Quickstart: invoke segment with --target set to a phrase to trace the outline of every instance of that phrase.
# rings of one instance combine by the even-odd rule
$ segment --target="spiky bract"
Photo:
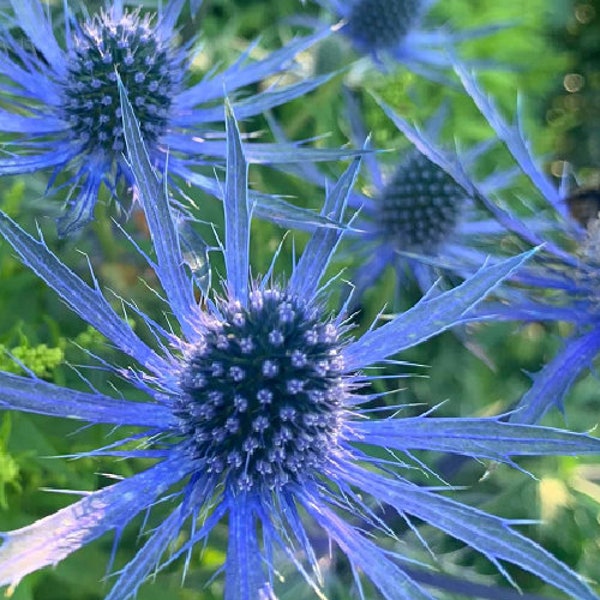
[[[505,231],[522,244],[542,247],[542,251],[515,279],[516,287],[504,287],[502,303],[492,303],[480,306],[480,314],[500,319],[530,321],[567,321],[574,325],[573,335],[567,338],[561,351],[534,376],[532,386],[521,399],[509,418],[512,422],[536,423],[553,407],[563,408],[563,400],[578,376],[590,367],[600,351],[600,318],[598,285],[600,281],[600,264],[597,251],[600,246],[600,225],[596,195],[587,191],[569,193],[566,175],[558,186],[544,172],[531,150],[531,143],[525,138],[519,112],[514,123],[507,122],[493,100],[484,93],[473,74],[462,65],[456,64],[455,69],[465,89],[512,158],[514,167],[532,183],[527,203],[515,210],[500,189],[492,189],[480,196]],[[536,215],[529,215],[533,206]]]

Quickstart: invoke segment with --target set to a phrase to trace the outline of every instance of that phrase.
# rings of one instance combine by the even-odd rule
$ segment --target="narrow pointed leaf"
[[[306,509],[322,528],[340,547],[354,566],[362,570],[379,590],[386,600],[434,600],[434,597],[427,593],[398,566],[385,556],[383,551],[365,537],[359,534],[358,530],[345,522],[327,507],[323,499],[313,499],[309,497],[303,497],[303,503]]]
[[[239,119],[243,119],[262,114],[273,108],[297,98],[302,97],[323,85],[333,77],[332,75],[325,75],[303,80],[298,83],[286,86],[280,89],[276,89],[262,92],[234,104],[235,114]]]
[[[232,103],[236,117],[241,120],[261,114],[275,107],[307,94],[328,81],[332,76],[321,76],[311,79],[302,81],[298,83],[258,93],[248,98]],[[222,104],[207,108],[197,108],[186,118],[188,125],[193,124],[197,125],[221,121],[227,116]]]
[[[57,230],[60,237],[65,237],[75,232],[80,229],[86,224],[92,221],[94,217],[94,210],[97,202],[99,190],[103,176],[104,169],[104,165],[98,165],[98,167],[89,169],[86,180],[82,185],[67,202],[64,213],[57,221]]]
[[[127,600],[134,597],[141,585],[158,565],[162,556],[170,545],[179,536],[182,519],[180,510],[176,508],[165,520],[161,522],[144,545],[135,556],[121,571],[118,579],[104,600]]]
[[[228,546],[225,573],[225,589],[224,600],[269,600],[274,597],[267,579],[264,574],[260,548],[258,543],[255,519],[252,503],[249,497],[245,495],[238,495],[230,504]]]
[[[163,9],[160,17],[160,21],[159,25],[162,35],[169,37],[173,36],[177,21],[181,13],[186,0],[171,0]]]
[[[57,73],[62,74],[66,68],[66,60],[63,52],[59,46],[53,31],[52,26],[47,16],[44,12],[44,5],[37,0],[10,0],[13,9],[19,24],[28,37],[33,43],[42,53],[46,59]]]
[[[136,597],[139,586],[151,576],[156,571],[169,565],[182,555],[186,553],[195,545],[204,542],[217,523],[223,518],[224,512],[222,505],[217,506],[213,512],[207,517],[199,528],[194,528],[193,535],[182,544],[167,558],[161,563],[161,559],[168,550],[170,545],[176,542],[185,521],[193,512],[197,508],[195,503],[184,503],[170,514],[153,532],[148,540],[135,556],[119,573],[119,577],[104,600],[129,600]]]
[[[26,575],[43,567],[56,564],[78,549],[109,531],[122,528],[139,513],[152,504],[174,484],[186,476],[191,469],[188,461],[179,456],[179,460],[165,461],[141,473],[89,495],[69,506],[24,528],[1,534],[3,541],[0,551],[0,585],[15,585]]]
[[[181,251],[179,238],[169,201],[167,190],[160,184],[151,164],[134,111],[127,97],[127,91],[119,79],[119,86],[124,132],[131,168],[133,172],[151,233],[157,258],[158,276],[169,301],[170,306],[178,320],[188,339],[193,339],[194,333],[193,325],[197,311],[191,281],[185,270],[185,263]]]
[[[304,166],[308,162],[332,162],[337,160],[354,158],[358,156],[363,156],[369,152],[346,147],[336,148],[324,148],[310,147],[304,142],[286,142],[271,143],[251,142],[244,144],[243,149],[245,158],[249,164],[289,164],[300,163]],[[183,134],[171,133],[162,137],[165,144],[175,151],[196,155],[200,154],[210,156],[226,158],[226,144],[224,140],[195,139]],[[321,174],[319,180],[324,179]]]
[[[534,423],[540,420],[549,409],[562,406],[562,400],[580,373],[591,366],[593,360],[600,351],[600,328],[598,326],[581,337],[567,339],[565,346],[540,372],[535,374],[532,386],[524,395],[511,415],[510,421],[516,423]]]
[[[453,453],[505,462],[510,462],[510,456],[537,455],[563,455],[600,454],[600,439],[584,434],[573,433],[554,428],[508,423],[492,419],[442,418],[417,417],[374,421],[358,421],[352,425],[354,440],[400,450],[410,450],[419,449]]]
[[[87,393],[69,389],[38,379],[34,379],[6,373],[0,373],[0,407],[8,409],[59,417],[83,420],[95,423],[167,428],[177,425],[171,412],[167,407],[157,404],[142,403],[117,400],[99,393]]]
[[[70,270],[48,249],[44,242],[35,239],[22,229],[6,214],[0,211],[0,232],[19,255],[24,263],[28,266],[69,305],[72,310],[110,340],[123,352],[137,360],[141,364],[161,373],[166,362],[137,337],[127,322],[121,319],[98,290],[91,287]]]
[[[283,227],[312,232],[320,228],[346,229],[348,227],[344,223],[338,222],[322,214],[318,214],[310,209],[296,206],[279,197],[255,192],[251,192],[250,196],[253,201],[254,211],[257,216],[275,223]]]
[[[543,595],[526,593],[518,589],[512,590],[505,586],[476,583],[465,580],[460,574],[452,576],[424,569],[409,567],[404,570],[415,580],[431,588],[442,590],[451,594],[457,594],[460,599],[495,600],[556,600],[556,598]]]
[[[318,288],[319,283],[343,234],[343,230],[339,229],[323,228],[314,232],[305,249],[291,277],[289,284],[290,291],[303,297],[310,298],[314,295]],[[320,215],[335,222],[341,222],[347,202],[348,196],[353,185],[360,165],[360,159],[356,158],[348,167],[327,197]]]
[[[287,67],[298,53],[308,48],[330,33],[330,28],[324,28],[314,34],[288,42],[284,47],[269,53],[267,57],[259,61],[243,66],[237,63],[232,67],[208,80],[203,81],[181,94],[179,101],[186,106],[193,106],[197,104],[199,99],[203,102],[207,102],[221,98],[229,89],[238,88],[260,81]]]
[[[0,127],[3,133],[15,133],[30,134],[34,136],[65,131],[68,127],[65,122],[55,117],[48,115],[41,117],[30,117],[12,113],[4,110],[0,110]],[[1,54],[0,59],[4,59]]]
[[[67,164],[74,156],[73,148],[66,146],[63,150],[54,150],[42,154],[19,156],[13,156],[9,158],[0,158],[0,175],[11,175],[29,173],[34,172],[38,170]]]
[[[247,179],[248,173],[238,128],[231,107],[227,103],[226,108],[227,147],[227,165],[224,206],[226,236],[225,237],[225,259],[228,283],[230,287],[230,291],[235,299],[246,305],[248,296],[249,258],[250,228],[250,212],[248,204]]]
[[[522,170],[539,190],[545,199],[560,213],[565,215],[566,208],[559,196],[558,191],[534,161],[531,152],[521,133],[518,126],[509,126],[503,118],[492,100],[482,91],[473,75],[462,65],[455,63],[454,70],[460,79],[463,86],[480,111],[494,130],[496,134],[505,144]]]
[[[458,324],[467,322],[477,318],[469,315],[470,311],[491,291],[520,267],[536,251],[534,250],[516,256],[493,265],[481,268],[477,273],[455,288],[432,298],[424,298],[414,307],[379,328],[369,331],[343,352],[347,371],[371,365],[407,348],[411,347]]]
[[[296,163],[336,161],[365,155],[366,151],[347,148],[313,148],[301,146],[293,143],[261,144],[259,143],[248,143],[244,148],[245,155],[249,163],[254,164],[266,164],[270,165],[283,163],[290,164]]]
[[[577,574],[543,548],[512,529],[507,521],[418,487],[374,474],[351,466],[348,473],[348,480],[379,500],[393,507],[401,514],[407,514],[418,518],[460,540],[483,554],[492,561],[503,560],[514,564],[538,577],[547,583],[565,592],[569,597],[581,600],[599,600],[596,596]]]

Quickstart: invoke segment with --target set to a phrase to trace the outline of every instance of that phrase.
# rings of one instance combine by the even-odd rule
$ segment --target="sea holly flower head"
[[[488,142],[455,152],[442,149],[438,140],[446,112],[443,108],[428,122],[423,132],[399,116],[385,101],[377,100],[384,112],[413,147],[407,150],[379,153],[373,152],[364,157],[366,184],[361,191],[352,191],[348,204],[358,212],[347,235],[350,255],[357,266],[353,274],[354,298],[358,302],[366,290],[377,284],[388,268],[392,268],[396,275],[396,297],[409,280],[414,279],[424,294],[448,271],[443,268],[449,264],[463,278],[474,272],[484,261],[500,237],[505,235],[505,229],[477,199],[478,190],[501,189],[511,181],[513,173],[500,169],[476,182],[466,171],[474,167],[491,148]],[[355,142],[367,134],[355,96],[347,94],[347,110]],[[306,169],[305,177],[318,181],[323,179],[316,171]],[[396,165],[390,165],[390,156],[394,157]]]
[[[67,58],[68,75],[63,92],[65,97],[63,106],[64,118],[72,127],[74,137],[82,140],[82,151],[88,155],[105,151],[113,161],[118,160],[125,147],[117,82],[117,72],[129,92],[145,138],[152,147],[165,132],[174,98],[180,89],[184,73],[184,55],[175,53],[170,39],[163,39],[163,32],[152,25],[152,17],[147,14],[142,17],[139,9],[134,12],[123,12],[119,18],[112,12],[103,11],[88,22],[73,37],[73,46]]]
[[[404,158],[389,182],[385,185],[377,202],[375,220],[381,228],[381,235],[400,251],[411,251],[419,253],[429,253],[447,238],[457,225],[462,206],[466,198],[466,193],[450,176],[418,151],[412,151]]]
[[[195,56],[194,41],[178,46],[176,23],[185,5],[185,0],[172,0],[158,14],[126,9],[122,0],[114,0],[96,15],[81,19],[72,14],[65,1],[65,30],[58,36],[41,0],[11,0],[14,17],[12,25],[19,26],[33,49],[29,49],[5,24],[1,26],[0,72],[6,80],[0,112],[0,132],[7,137],[0,160],[0,175],[13,175],[51,169],[53,183],[62,172],[67,173],[68,198],[64,214],[58,223],[59,234],[64,236],[76,231],[92,219],[100,188],[103,183],[115,197],[118,182],[131,186],[134,180],[122,156],[124,145],[117,80],[121,79],[130,97],[147,143],[153,165],[163,171],[168,160],[170,176],[183,179],[218,197],[222,189],[212,177],[213,168],[223,163],[225,150],[222,99],[225,93],[234,98],[244,86],[255,84],[290,67],[297,54],[328,33],[323,29],[307,37],[296,39],[258,61],[248,61],[255,44],[222,71],[213,68],[194,83],[193,63]],[[249,118],[311,91],[328,77],[322,77],[272,87],[235,103],[240,118]],[[268,163],[333,158],[326,149],[314,150],[294,145],[279,147],[267,144],[258,144],[247,149],[248,161]],[[290,207],[280,200],[276,211],[259,208],[263,217],[278,212],[284,221]],[[195,168],[204,165],[210,166],[210,177],[204,176]],[[299,219],[300,208],[293,213]]]
[[[351,5],[347,19],[347,24],[344,31],[363,51],[372,52],[379,50],[392,50],[402,42],[418,22],[424,7],[423,0],[360,0]]]
[[[453,31],[445,26],[432,26],[428,21],[428,14],[437,0],[315,0],[342,21],[333,29],[348,39],[357,52],[374,58],[378,65],[401,64],[413,72],[421,74],[433,80],[449,81],[440,71],[449,68],[448,51],[454,50],[461,41],[491,34],[501,28],[497,25],[464,31]]]
[[[252,600],[277,597],[275,552],[292,562],[319,597],[324,597],[319,562],[305,523],[309,518],[348,558],[357,583],[362,572],[387,600],[431,600],[434,596],[407,574],[402,554],[385,549],[378,539],[392,534],[371,506],[387,505],[414,526],[412,518],[426,522],[478,550],[495,563],[513,562],[574,597],[591,600],[598,598],[568,567],[512,528],[512,523],[446,497],[438,489],[411,484],[402,474],[404,465],[394,454],[423,448],[510,463],[513,456],[535,454],[579,454],[600,452],[600,441],[590,436],[541,427],[508,424],[496,419],[456,419],[425,416],[375,418],[368,407],[380,397],[369,385],[379,376],[369,368],[469,317],[471,311],[491,289],[521,266],[531,253],[485,267],[458,288],[422,300],[416,307],[355,338],[346,327],[344,312],[330,314],[324,308],[324,273],[344,231],[325,227],[312,234],[288,281],[277,284],[274,269],[263,279],[250,279],[249,244],[252,206],[248,199],[247,168],[237,127],[229,108],[227,115],[227,167],[223,248],[225,269],[222,293],[205,295],[199,305],[181,254],[172,206],[151,165],[132,106],[123,95],[122,107],[128,155],[152,237],[154,258],[144,254],[156,273],[173,320],[168,331],[134,305],[129,306],[153,334],[155,348],[140,338],[104,297],[96,281],[92,287],[66,267],[41,241],[30,236],[5,214],[0,212],[0,232],[21,258],[75,311],[131,359],[127,369],[104,364],[146,399],[134,402],[96,390],[79,391],[35,378],[0,372],[0,403],[6,408],[98,423],[139,426],[148,434],[141,446],[128,438],[91,454],[155,459],[146,470],[93,493],[34,524],[1,534],[0,585],[15,585],[30,572],[55,563],[110,530],[121,532],[135,516],[159,504],[173,509],[150,533],[137,554],[117,572],[106,600],[124,600],[135,596],[144,580],[160,567],[192,552],[195,545],[202,545],[220,520],[227,520],[228,540],[224,571],[224,600]],[[326,198],[322,213],[341,219],[358,166],[355,160]],[[182,527],[189,527],[189,536],[176,545]],[[387,450],[371,454],[373,446]]]
[[[476,198],[478,191],[504,187],[512,180],[513,172],[501,170],[480,179],[476,188],[467,170],[477,164],[491,148],[489,142],[451,153],[439,147],[440,128],[447,113],[443,107],[430,121],[424,131],[415,128],[383,101],[377,100],[388,117],[414,147],[407,149],[379,152],[369,144],[369,150],[363,157],[365,181],[363,186],[350,192],[348,206],[356,211],[345,237],[348,243],[346,254],[352,261],[353,302],[359,303],[365,291],[376,285],[390,266],[396,273],[396,291],[393,306],[408,282],[414,280],[425,295],[436,282],[444,284],[443,277],[450,267],[463,278],[469,276],[485,261],[499,239],[506,231]],[[356,97],[347,90],[345,94],[347,113],[355,145],[368,138],[367,131]],[[294,166],[294,174],[324,189],[333,183],[311,163]],[[272,120],[271,125],[282,143],[286,139],[282,130]]]
[[[181,393],[175,413],[181,418],[185,435],[194,440],[197,456],[207,463],[207,473],[224,474],[228,485],[241,491],[281,489],[290,482],[302,483],[313,469],[318,468],[327,456],[335,453],[341,426],[344,399],[346,392],[342,377],[343,369],[340,334],[334,322],[327,320],[318,308],[307,303],[301,298],[275,287],[252,290],[246,307],[237,301],[217,306],[222,319],[208,323],[201,342],[190,350],[181,378]]]

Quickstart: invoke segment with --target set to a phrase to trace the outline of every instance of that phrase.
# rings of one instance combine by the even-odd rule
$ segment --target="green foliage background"
[[[464,44],[464,57],[498,64],[481,78],[508,113],[513,113],[518,92],[524,100],[526,127],[537,151],[551,162],[569,160],[586,181],[596,181],[599,162],[598,102],[600,74],[593,59],[599,51],[600,5],[563,0],[530,2],[482,0],[444,0],[433,10],[432,19],[459,28],[506,24],[497,34]],[[505,517],[538,520],[522,529],[593,582],[600,593],[600,462],[563,458],[519,461],[535,478],[505,467],[468,461],[455,465],[432,455],[420,457],[444,470],[450,483],[465,487],[455,497]],[[491,362],[482,361],[449,333],[400,357],[429,367],[410,369],[415,376],[400,381],[406,387],[392,399],[407,405],[406,415],[439,405],[439,415],[492,415],[507,410],[528,387],[528,373],[538,370],[556,351],[567,329],[555,326],[495,324],[474,326],[469,333]],[[100,447],[126,433],[11,412],[0,416],[0,531],[26,525],[70,503],[75,497],[48,490],[94,490],[144,467],[142,463],[93,458],[55,458]],[[16,259],[5,243],[0,243],[0,368],[19,373],[24,365],[38,375],[61,384],[82,385],[74,366],[90,364],[89,352],[117,361],[124,359],[108,347],[102,337],[79,320]],[[329,134],[320,145],[346,144],[349,130],[344,121],[340,87],[343,82],[362,94],[364,89],[375,91],[402,114],[421,123],[445,100],[451,105],[443,135],[467,144],[490,136],[473,107],[456,92],[402,71],[382,73],[370,68],[351,67],[308,97],[277,110],[275,116],[293,139]],[[77,272],[86,275],[88,258],[102,284],[161,318],[159,304],[143,283],[154,278],[109,220],[115,209],[106,196],[98,210],[98,221],[75,240],[57,240],[53,223],[62,199],[45,196],[46,178],[37,176],[0,179],[0,206],[31,230],[38,222],[50,246]],[[182,37],[199,34],[205,46],[196,63],[200,71],[231,60],[257,35],[263,36],[255,56],[290,40],[296,30],[289,18],[302,11],[319,15],[319,7],[296,0],[205,0],[200,17],[181,22]],[[100,600],[109,584],[103,583],[114,540],[107,536],[57,566],[29,576],[13,591],[12,600]],[[226,529],[221,525],[206,549],[194,552],[190,570],[182,586],[182,564],[176,563],[140,590],[140,599],[215,600],[222,596],[222,578],[211,579],[224,560]],[[437,564],[402,523],[398,523],[403,552],[452,574],[492,585],[508,585],[491,564],[437,533],[423,527]],[[596,427],[600,406],[597,380],[590,375],[577,384],[568,399],[568,427],[584,432]],[[290,196],[303,205],[319,207],[320,193],[291,177],[265,169],[253,168],[250,175],[254,186]],[[351,50],[343,40],[331,39],[303,57],[305,73],[341,68],[350,63]],[[361,96],[376,146],[397,150],[407,146],[367,93]],[[265,272],[284,232],[271,224],[256,223],[253,232],[254,272]],[[345,561],[328,559],[325,546],[323,561],[331,600],[354,598]],[[365,302],[365,314],[374,317],[394,290],[391,272]],[[282,599],[312,598],[299,576],[283,567]],[[136,552],[138,528],[132,527],[120,538],[115,558],[116,568]],[[557,598],[556,593],[517,569],[508,570],[524,591]],[[201,218],[221,223],[220,206],[190,189]],[[582,73],[587,84],[576,93],[568,93],[562,83],[566,73]],[[141,244],[149,245],[142,220],[135,214],[125,226]],[[302,233],[287,238],[279,268],[289,271],[291,242],[302,245]],[[92,383],[103,389],[109,384],[101,371],[81,368]],[[352,258],[346,251],[336,268],[352,267]],[[566,421],[554,412],[545,423],[563,426]],[[243,124],[247,132],[266,125],[259,120]],[[384,157],[392,166],[399,154],[394,150]],[[326,165],[333,176],[345,165]],[[82,3],[92,13],[101,2]],[[51,5],[59,18],[61,2]],[[406,300],[407,305],[418,297],[414,291]],[[416,469],[414,478],[429,481]]]

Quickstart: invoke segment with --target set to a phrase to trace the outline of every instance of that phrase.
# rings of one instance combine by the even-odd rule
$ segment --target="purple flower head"
[[[343,29],[344,33],[364,52],[373,52],[381,50],[393,50],[399,46],[419,22],[424,6],[422,0],[359,0],[350,5],[347,17],[347,23]]]
[[[406,283],[407,270],[412,273],[424,293],[428,290],[439,275],[436,268],[421,261],[418,257],[454,257],[468,251],[467,237],[475,232],[463,233],[462,228],[472,230],[477,214],[467,192],[452,179],[447,173],[418,150],[410,150],[400,159],[400,163],[388,180],[380,172],[375,179],[381,185],[371,194],[353,194],[352,205],[360,209],[359,215],[353,223],[355,231],[351,236],[350,252],[356,257],[355,263],[359,265],[354,276],[357,297],[378,281],[390,265],[396,273],[398,292]]]
[[[15,25],[22,30],[34,50],[28,50],[6,25],[0,26],[0,73],[3,77],[3,106],[0,110],[0,133],[8,139],[0,160],[0,175],[24,174],[51,168],[54,178],[63,171],[68,174],[69,201],[58,223],[59,234],[64,236],[76,231],[92,219],[100,187],[104,183],[113,194],[117,183],[133,184],[133,177],[123,158],[124,143],[117,80],[119,76],[127,90],[146,140],[153,165],[163,171],[168,158],[170,175],[183,178],[219,198],[221,189],[213,179],[197,173],[197,166],[222,164],[225,151],[222,101],[224,94],[235,95],[245,86],[256,83],[290,66],[295,55],[326,34],[323,30],[305,38],[297,39],[259,61],[247,61],[253,46],[235,62],[222,71],[211,70],[194,83],[192,64],[196,54],[192,43],[178,46],[176,24],[186,0],[172,0],[157,14],[125,9],[122,0],[115,0],[97,15],[80,21],[66,8],[63,49],[40,0],[11,0]],[[234,103],[239,118],[248,118],[306,93],[318,86],[326,76],[268,89]],[[281,162],[316,158],[310,150],[291,146],[285,148],[259,144],[247,150],[250,162]],[[281,201],[278,210],[285,213],[286,207]]]
[[[425,253],[435,250],[456,228],[463,203],[466,199],[466,193],[441,169],[418,151],[408,153],[381,192],[375,208],[375,220],[381,228],[381,235],[400,251],[410,251]]]
[[[378,64],[384,64],[388,61],[401,64],[411,70],[434,80],[449,81],[439,72],[451,66],[448,56],[449,50],[456,50],[456,46],[462,41],[490,34],[502,27],[497,25],[464,31],[454,31],[444,26],[432,26],[428,21],[427,16],[431,8],[436,4],[436,0],[315,0],[342,22],[335,29],[345,36],[359,53],[372,56]]]
[[[532,253],[483,268],[463,285],[434,297],[426,297],[413,308],[355,338],[345,325],[344,314],[331,314],[324,309],[324,274],[342,234],[340,229],[324,228],[314,231],[286,284],[274,285],[272,273],[260,280],[249,279],[249,244],[252,204],[248,201],[247,166],[234,117],[227,111],[227,176],[225,185],[224,284],[220,294],[208,293],[199,305],[181,254],[171,205],[153,170],[130,104],[122,97],[125,143],[153,240],[153,258],[145,255],[157,276],[168,309],[174,318],[168,331],[133,305],[128,305],[150,330],[152,343],[144,342],[112,307],[95,283],[92,287],[65,266],[41,241],[30,236],[5,214],[0,212],[0,232],[21,258],[78,313],[130,359],[127,368],[104,365],[136,389],[136,401],[94,390],[80,391],[28,376],[0,373],[0,404],[6,408],[98,423],[143,428],[140,435],[91,454],[154,460],[147,469],[93,493],[31,525],[1,534],[0,585],[15,586],[27,574],[57,562],[108,531],[121,532],[135,516],[160,504],[172,511],[150,531],[137,554],[113,576],[106,600],[124,600],[135,596],[145,579],[183,555],[188,567],[194,547],[202,545],[220,521],[228,522],[227,552],[224,567],[224,600],[276,599],[278,593],[277,562],[282,557],[301,572],[317,597],[324,597],[320,560],[311,539],[316,528],[347,556],[357,583],[364,574],[387,600],[432,600],[433,594],[410,576],[407,566],[413,560],[385,543],[395,538],[373,507],[384,504],[416,528],[412,520],[424,521],[477,550],[499,567],[501,561],[515,563],[579,600],[598,600],[591,590],[565,565],[514,529],[511,522],[448,498],[436,488],[419,486],[406,479],[406,466],[395,454],[427,449],[511,463],[511,456],[535,454],[576,454],[600,452],[599,439],[547,428],[503,423],[496,419],[402,418],[375,418],[368,408],[380,395],[369,385],[379,377],[371,367],[469,317],[471,309]],[[340,221],[358,165],[355,160],[326,198],[322,213]],[[176,543],[183,528],[190,533]]]
[[[207,323],[201,342],[188,351],[180,379],[181,396],[176,400],[175,413],[181,421],[183,435],[195,441],[194,453],[206,466],[207,472],[224,478],[229,486],[239,491],[264,490],[281,490],[290,482],[303,483],[314,468],[319,468],[327,456],[335,452],[343,421],[344,403],[347,392],[343,377],[341,329],[326,318],[321,309],[286,291],[271,287],[251,290],[247,307],[236,301],[216,305],[222,319]]]
[[[144,135],[149,145],[154,146],[166,132],[174,99],[181,90],[184,68],[185,54],[175,52],[172,41],[163,30],[154,26],[150,15],[141,16],[139,9],[134,12],[123,12],[118,19],[114,11],[101,13],[82,25],[81,30],[73,35],[72,47],[66,59],[68,74],[62,92],[62,119],[70,124],[73,138],[81,141],[83,154],[105,153],[107,162],[118,160],[125,148],[117,81],[117,72],[129,92]]]
[[[377,100],[381,107],[397,128],[414,146],[408,150],[379,153],[372,151],[364,156],[366,183],[360,190],[351,191],[348,205],[357,212],[346,236],[349,242],[347,254],[353,263],[351,279],[354,289],[354,301],[359,302],[364,292],[378,283],[390,266],[396,274],[395,306],[408,280],[414,279],[424,295],[446,273],[448,265],[463,278],[474,272],[487,258],[494,245],[506,231],[476,198],[478,190],[501,189],[511,181],[513,173],[501,169],[477,182],[467,172],[491,149],[488,142],[459,152],[447,152],[440,149],[437,139],[446,114],[443,108],[428,123],[425,132],[412,126],[383,101]],[[368,136],[356,98],[347,92],[346,105],[355,145]],[[312,165],[304,165],[298,175],[323,186],[324,176]]]

